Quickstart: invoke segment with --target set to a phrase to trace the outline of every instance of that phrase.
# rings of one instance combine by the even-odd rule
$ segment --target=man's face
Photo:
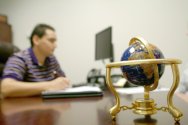
[[[39,50],[41,53],[42,54],[47,57],[48,56],[52,55],[56,47],[56,38],[57,40],[55,32],[52,30],[47,29],[44,36],[40,38],[38,38],[38,44],[37,46]]]

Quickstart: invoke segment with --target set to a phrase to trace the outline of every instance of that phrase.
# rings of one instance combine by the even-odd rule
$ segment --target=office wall
[[[0,13],[7,15],[9,22],[12,26],[13,32],[13,42],[22,49],[28,48],[30,44],[28,38],[33,27],[38,23],[42,22],[50,24],[56,28],[58,40],[58,47],[55,52],[55,54],[66,73],[73,83],[76,83],[81,81],[85,81],[88,71],[92,68],[102,68],[103,74],[105,71],[105,65],[100,61],[94,61],[95,39],[95,34],[100,31],[109,26],[113,26],[113,40],[115,56],[115,61],[119,61],[120,58],[124,50],[128,47],[128,43],[131,38],[136,36],[140,36],[159,47],[163,52],[166,58],[178,58],[182,60],[183,64],[179,66],[181,73],[185,67],[188,61],[187,49],[188,45],[188,1],[186,0],[31,0],[0,0]],[[167,67],[164,75],[160,81],[167,87],[171,81],[171,70]]]

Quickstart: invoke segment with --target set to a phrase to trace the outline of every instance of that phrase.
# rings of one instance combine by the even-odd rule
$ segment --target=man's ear
[[[38,45],[39,43],[39,37],[36,35],[34,35],[32,39],[34,45]]]

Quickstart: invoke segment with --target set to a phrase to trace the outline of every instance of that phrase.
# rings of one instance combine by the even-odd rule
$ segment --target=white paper
[[[63,93],[61,94],[66,93],[72,93],[76,92],[74,93],[87,92],[102,92],[102,91],[99,87],[95,86],[79,86],[81,87],[69,88],[68,88],[64,90],[53,90],[43,91],[42,94],[54,94]]]
[[[144,87],[132,87],[128,88],[116,88],[116,91],[120,94],[133,94],[140,93],[144,93]],[[165,91],[169,91],[169,88],[159,88],[161,89],[156,89],[152,92]]]

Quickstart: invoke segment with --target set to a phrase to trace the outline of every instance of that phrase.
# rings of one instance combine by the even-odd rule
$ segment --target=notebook
[[[103,94],[102,90],[99,87],[95,86],[79,86],[81,87],[68,88],[64,90],[52,90],[44,91],[41,93],[42,97],[46,99],[55,98],[69,98],[84,97],[91,97],[102,96]]]

